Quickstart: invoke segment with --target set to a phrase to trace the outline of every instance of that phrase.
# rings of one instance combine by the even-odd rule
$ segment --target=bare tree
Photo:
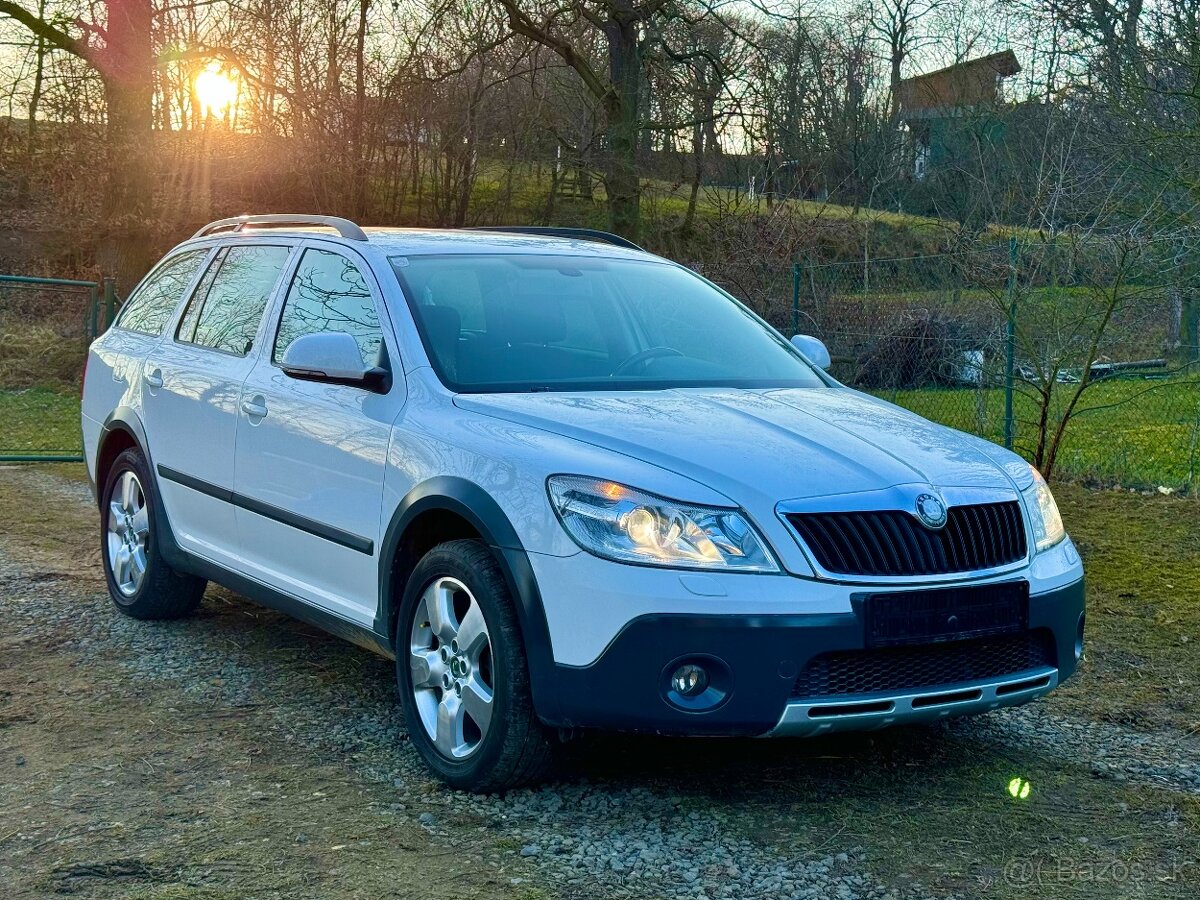
[[[939,9],[944,0],[880,0],[872,5],[872,27],[885,46],[889,75],[890,116],[894,121],[899,111],[899,88],[905,64],[913,54],[929,44],[932,40],[922,24]]]
[[[151,41],[152,11],[150,0],[107,0],[103,5],[105,15],[104,24],[76,21],[83,37],[71,36],[58,22],[44,18],[44,6],[32,11],[10,0],[0,0],[0,14],[15,20],[50,48],[70,53],[88,62],[100,75],[105,88],[108,160],[104,203],[107,225],[104,246],[105,263],[128,283],[144,272],[154,252],[146,237],[146,223],[150,209],[148,193],[144,189],[145,174],[153,170],[155,162],[151,144],[154,55]]]
[[[511,32],[543,45],[559,55],[576,72],[604,111],[608,156],[605,183],[612,229],[636,241],[641,223],[641,186],[637,164],[637,154],[642,124],[642,102],[644,94],[644,28],[668,16],[669,0],[569,0],[541,5],[526,0],[494,0],[504,9]],[[607,51],[607,66],[600,65],[586,50],[580,29],[594,29],[602,34]]]

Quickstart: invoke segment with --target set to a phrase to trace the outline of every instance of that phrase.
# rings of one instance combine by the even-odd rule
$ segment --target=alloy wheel
[[[422,726],[438,751],[447,759],[463,759],[474,753],[482,743],[492,720],[494,705],[491,639],[483,613],[477,600],[462,582],[450,577],[441,577],[434,580],[424,591],[416,607],[410,637],[410,668],[413,691]]]
[[[145,493],[135,473],[129,470],[122,472],[111,494],[108,512],[106,541],[109,565],[115,584],[124,597],[134,597],[142,583],[147,569],[147,552],[150,530]]]

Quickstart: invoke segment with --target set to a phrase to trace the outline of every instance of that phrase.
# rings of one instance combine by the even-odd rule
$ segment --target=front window
[[[327,332],[341,332],[349,334],[355,339],[365,367],[377,366],[382,344],[382,334],[374,301],[367,284],[357,266],[347,258],[337,253],[314,248],[305,251],[287,294],[273,352],[273,361],[281,362],[292,342],[304,335]]]
[[[825,382],[789,345],[741,305],[687,269],[663,262],[562,256],[498,255],[393,256],[391,263],[405,291],[427,351],[442,382],[462,392],[507,392],[546,390],[638,390],[680,387],[821,387]]]

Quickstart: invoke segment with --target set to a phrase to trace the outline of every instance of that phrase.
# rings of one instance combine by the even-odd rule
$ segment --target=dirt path
[[[0,468],[0,879],[6,897],[282,897],[737,898],[977,896],[1052,897],[1194,896],[1199,883],[1200,749],[1194,736],[1175,731],[1141,732],[1076,717],[1074,705],[1047,704],[934,729],[899,730],[841,740],[788,742],[597,739],[576,747],[559,780],[540,789],[484,799],[455,794],[432,782],[410,748],[393,698],[390,663],[213,588],[198,616],[178,623],[138,623],[115,614],[102,590],[91,502],[79,481],[35,469]],[[1027,802],[1010,799],[1004,787],[1017,774],[1035,786]]]

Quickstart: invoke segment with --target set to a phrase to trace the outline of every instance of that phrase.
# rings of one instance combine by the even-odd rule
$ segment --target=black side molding
[[[293,513],[184,473],[159,464],[156,469],[160,477],[246,510],[364,554],[372,556],[374,549],[373,540]]]

